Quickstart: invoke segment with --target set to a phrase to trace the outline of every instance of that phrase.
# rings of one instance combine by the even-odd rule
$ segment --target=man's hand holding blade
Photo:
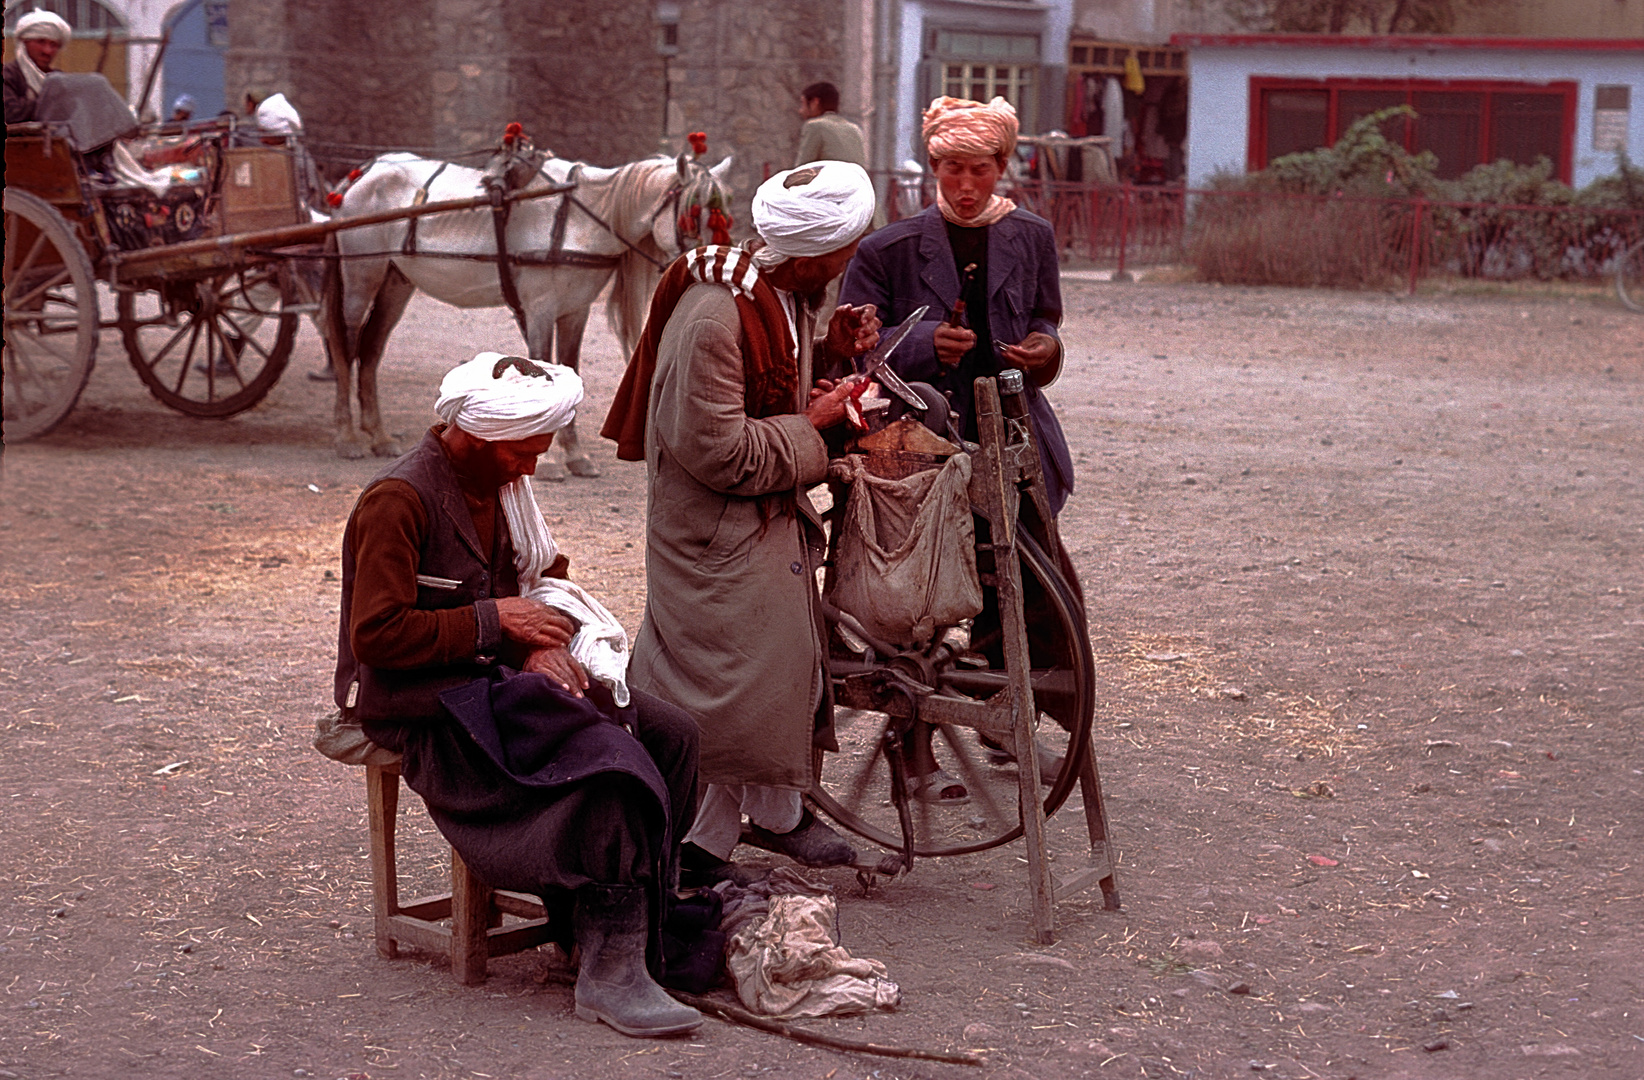
[[[956,368],[967,352],[976,345],[977,338],[975,332],[968,328],[956,326],[944,322],[935,329],[933,337],[934,346],[939,363],[945,368]]]
[[[496,601],[501,631],[505,637],[533,649],[565,648],[578,628],[575,621],[562,613],[539,602],[523,597],[502,597]]]
[[[846,418],[845,405],[852,399],[857,383],[862,381],[859,377],[852,376],[837,381],[819,380],[810,392],[809,404],[804,415],[819,432],[838,424]]]
[[[1036,331],[1028,334],[1019,344],[1009,345],[995,341],[995,350],[1002,360],[1023,370],[1034,377],[1035,384],[1047,385],[1058,374],[1061,346],[1057,339],[1047,334]]]

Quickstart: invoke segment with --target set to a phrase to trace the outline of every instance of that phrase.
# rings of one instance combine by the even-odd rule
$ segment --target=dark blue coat
[[[894,353],[890,364],[905,380],[929,382],[942,390],[950,390],[963,427],[970,425],[971,393],[938,365],[933,335],[959,293],[959,279],[944,220],[934,205],[922,213],[873,232],[863,240],[845,275],[839,298],[840,304],[875,304],[887,329],[894,327],[921,305],[930,305],[924,319]],[[1057,251],[1052,226],[1038,216],[1020,208],[988,228],[988,316],[992,336],[1008,344],[1018,343],[1034,330],[1057,338],[1062,312]],[[1048,400],[1030,378],[1026,390],[1052,510],[1058,513],[1073,489],[1073,468],[1065,437]]]

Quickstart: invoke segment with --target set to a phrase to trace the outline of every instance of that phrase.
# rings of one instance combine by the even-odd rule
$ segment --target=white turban
[[[495,352],[481,352],[472,360],[453,368],[443,379],[434,409],[441,419],[484,441],[513,441],[556,432],[571,422],[585,392],[578,373],[567,367],[544,361],[529,361]],[[533,368],[542,374],[527,373]]]
[[[767,246],[756,255],[756,261],[767,267],[790,258],[821,256],[842,248],[859,238],[871,224],[877,204],[870,177],[860,165],[841,161],[819,161],[773,175],[757,189],[752,202],[753,225]]]
[[[62,17],[50,11],[38,10],[24,13],[16,23],[15,36],[19,41],[33,39],[52,39],[65,46],[72,36],[72,28]]]
[[[495,352],[483,352],[445,375],[434,410],[442,419],[484,441],[510,441],[558,431],[572,421],[584,394],[581,378],[570,368],[553,363],[529,361]],[[610,688],[617,706],[626,706],[630,699],[625,680],[630,646],[622,624],[585,589],[568,581],[545,576],[559,552],[538,505],[529,476],[521,476],[499,489],[498,496],[509,528],[521,594],[569,614],[580,626],[567,648],[588,673]]]
[[[256,110],[255,117],[258,127],[264,131],[274,134],[291,135],[301,131],[302,123],[300,115],[283,94],[272,94],[259,105]]]

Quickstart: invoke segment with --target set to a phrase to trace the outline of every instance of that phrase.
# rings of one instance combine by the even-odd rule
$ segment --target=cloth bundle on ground
[[[975,560],[974,524],[968,493],[972,464],[968,453],[953,454],[943,465],[895,480],[873,475],[859,455],[849,455],[830,465],[830,475],[852,485],[841,529],[831,601],[843,611],[855,617],[870,634],[898,645],[928,644],[938,627],[951,626],[982,611],[983,601]]]
[[[723,907],[720,929],[730,937],[751,922],[764,919],[769,914],[771,898],[778,895],[832,896],[831,885],[810,881],[796,868],[780,865],[746,886],[727,880],[715,885],[712,891],[721,898]]]
[[[746,924],[731,937],[726,963],[741,1002],[758,1014],[791,1018],[855,1014],[875,1009],[895,1009],[902,999],[898,985],[889,979],[887,967],[878,960],[854,957],[836,942],[837,907],[833,896],[775,895],[770,898],[768,914]]]

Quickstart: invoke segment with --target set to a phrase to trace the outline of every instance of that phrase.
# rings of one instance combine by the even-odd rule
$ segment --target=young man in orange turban
[[[1053,512],[1059,512],[1073,488],[1072,462],[1060,424],[1041,390],[1059,376],[1064,351],[1057,330],[1062,314],[1056,244],[1051,224],[994,192],[1017,140],[1018,122],[1013,106],[998,96],[988,104],[942,96],[924,112],[923,135],[938,188],[937,205],[866,236],[847,270],[839,298],[842,305],[874,304],[885,327],[894,327],[920,305],[930,305],[926,318],[894,354],[892,364],[904,379],[928,382],[951,394],[965,438],[976,439],[972,382],[1012,366],[1027,373],[1027,397]],[[958,299],[964,299],[967,326],[947,326],[947,316]]]
[[[1062,315],[1057,247],[1051,224],[994,192],[1017,142],[1018,122],[1014,108],[1000,96],[986,103],[941,96],[923,114],[923,135],[938,188],[936,205],[866,236],[849,266],[838,298],[841,305],[874,304],[885,327],[895,327],[920,305],[930,305],[926,317],[894,353],[891,364],[905,380],[930,383],[948,394],[965,439],[977,440],[973,380],[1015,367],[1027,374],[1025,392],[1052,512],[1058,514],[1073,489],[1072,463],[1064,433],[1042,389],[1059,376],[1064,351],[1057,331]],[[928,728],[919,730],[907,743],[914,793],[931,803],[961,803],[968,794],[963,784],[940,769],[931,754]],[[964,300],[965,325],[947,325],[957,300]],[[1041,770],[1049,779],[1061,763],[1042,753]],[[1070,565],[1063,572],[1077,591]]]

